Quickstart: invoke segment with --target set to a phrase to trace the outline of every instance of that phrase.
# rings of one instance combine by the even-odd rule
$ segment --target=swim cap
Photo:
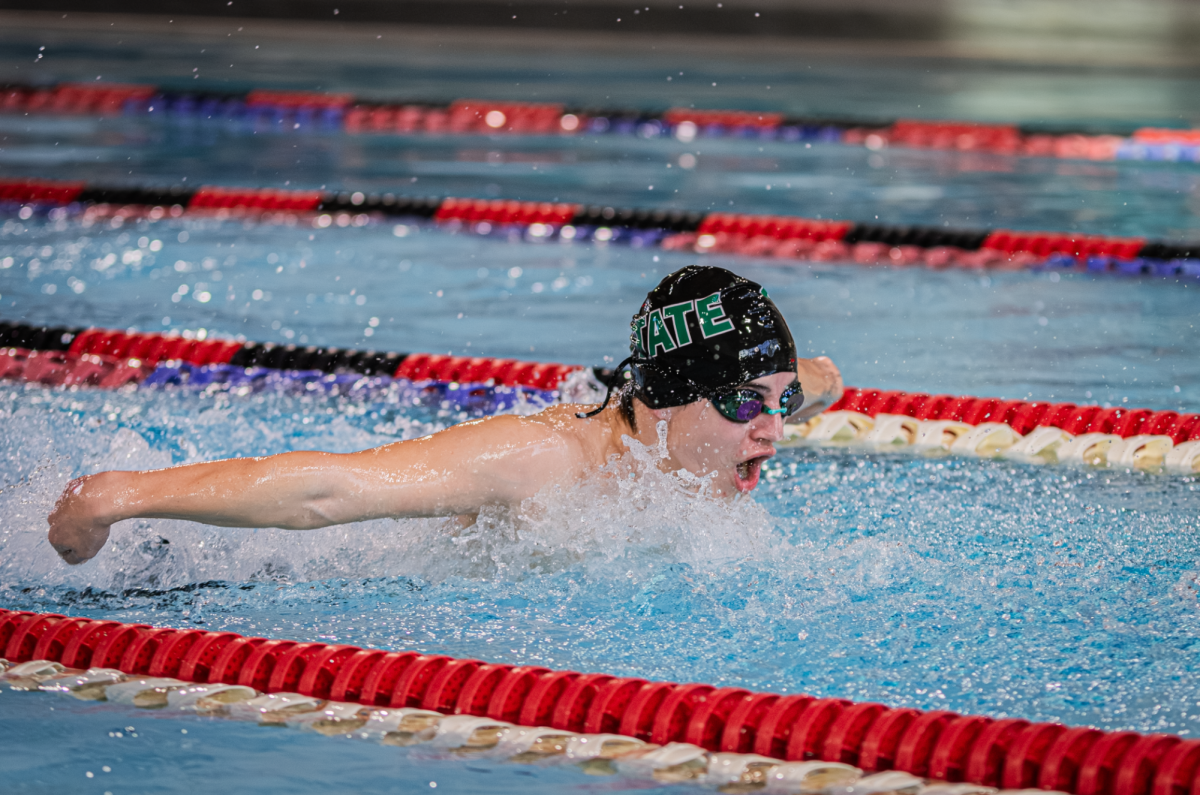
[[[772,373],[795,372],[797,355],[794,342],[784,318],[761,286],[720,267],[690,265],[669,275],[652,290],[631,323],[631,367],[637,396],[652,409],[683,405]]]
[[[796,372],[797,352],[785,319],[760,285],[720,267],[691,265],[667,276],[650,292],[631,322],[630,356],[618,365],[612,376],[619,380],[624,367],[630,366],[636,395],[648,406],[656,409],[683,405],[741,385],[756,378],[780,372]],[[611,388],[601,407],[578,417],[595,416],[609,403]]]

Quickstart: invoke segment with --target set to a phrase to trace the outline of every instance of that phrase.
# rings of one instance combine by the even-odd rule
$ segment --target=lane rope
[[[502,732],[525,738],[528,743],[507,746],[508,755],[530,752],[540,737],[543,758],[565,753],[576,732],[615,739],[658,780],[769,787],[772,773],[784,791],[919,794],[923,778],[1010,790],[1038,788],[1080,795],[1191,795],[1200,772],[1200,740],[858,703],[841,698],[756,693],[740,688],[636,679],[414,653],[246,637],[230,632],[178,629],[0,609],[0,651],[9,663],[25,664],[4,674],[12,686],[34,689],[44,684],[79,696],[147,707],[180,706],[242,714],[266,724],[321,722],[331,735],[362,729],[372,719],[385,731],[403,732],[401,721],[419,710],[436,715],[409,725],[410,741],[430,740],[448,751],[495,749],[503,740]],[[910,775],[901,779],[857,778],[863,771],[898,771]],[[777,761],[840,763],[815,776],[820,767],[779,766]],[[429,730],[423,739],[410,736],[447,720],[446,731]],[[961,786],[939,795],[967,795],[981,791]],[[532,738],[512,726],[542,727]],[[217,690],[194,686],[220,683],[236,687]],[[389,724],[387,710],[404,711]]]
[[[364,396],[395,383],[413,385],[415,398],[484,414],[507,410],[517,403],[598,402],[614,375],[608,369],[497,358],[386,352],[247,342],[173,334],[38,326],[0,321],[0,378],[58,387],[96,387],[100,388],[189,386],[196,389],[292,388],[311,395],[318,388],[327,393]],[[787,443],[853,446],[862,449],[1009,458],[1035,464],[1069,464],[1200,474],[1200,414],[1173,411],[850,388],[834,406],[805,423],[787,426]]]
[[[1008,124],[908,119],[881,121],[787,116],[781,113],[675,107],[660,112],[623,109],[571,109],[562,104],[466,99],[445,103],[364,100],[349,94],[259,89],[246,92],[185,91],[142,84],[66,83],[48,86],[10,85],[0,87],[0,113],[151,116],[186,122],[210,121],[250,132],[299,132],[342,131],[353,134],[522,135],[626,135],[647,139],[671,137],[686,143],[701,137],[839,143],[877,150],[892,146],[1022,156],[1099,160],[1150,160],[1176,162],[1200,162],[1200,130],[1144,127],[1130,134],[1097,133],[1090,130],[1051,130]]]
[[[974,269],[1060,269],[1167,277],[1200,278],[1200,242],[1182,244],[1131,238],[1037,231],[977,230],[883,225],[781,216],[638,209],[584,204],[403,196],[345,191],[314,191],[203,186],[197,189],[93,186],[86,183],[28,179],[0,179],[0,207],[7,205],[26,221],[39,211],[81,213],[84,225],[105,221],[115,224],[142,219],[153,221],[190,215],[224,218],[256,218],[264,222],[307,223],[316,228],[362,226],[374,220],[405,218],[483,235],[517,236],[528,241],[594,241],[699,253],[724,253],[780,259]],[[408,233],[402,223],[395,232]]]

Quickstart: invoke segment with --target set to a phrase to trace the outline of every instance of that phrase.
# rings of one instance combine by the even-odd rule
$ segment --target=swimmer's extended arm
[[[844,391],[844,386],[839,369],[828,357],[821,356],[813,359],[798,359],[797,372],[805,397],[803,407],[800,411],[788,418],[789,423],[804,422],[828,408],[840,399]]]
[[[576,477],[582,461],[569,436],[557,432],[552,422],[507,416],[461,424],[429,436],[350,454],[295,452],[262,458],[234,459],[145,472],[106,472],[74,480],[64,492],[49,519],[49,542],[69,564],[81,563],[97,554],[106,542],[112,523],[131,518],[183,519],[217,526],[308,529],[385,517],[431,517],[476,512],[485,505],[515,505],[547,484]]]

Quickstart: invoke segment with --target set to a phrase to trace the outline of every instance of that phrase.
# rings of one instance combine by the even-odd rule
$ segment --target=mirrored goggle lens
[[[785,409],[785,416],[789,416],[799,410],[803,404],[804,398],[802,388],[798,380],[795,381],[782,393],[780,402],[781,408]]]
[[[765,405],[760,394],[753,391],[744,391],[725,396],[717,396],[713,401],[714,405],[723,416],[735,422],[749,422],[759,415],[763,410]]]
[[[767,408],[762,396],[758,392],[751,390],[745,390],[724,396],[718,396],[713,399],[714,405],[723,416],[733,421],[745,423],[751,421],[765,410],[774,413],[782,413],[786,417],[796,412],[803,405],[803,394],[801,386],[797,379],[782,393],[780,401],[781,409],[773,411]]]

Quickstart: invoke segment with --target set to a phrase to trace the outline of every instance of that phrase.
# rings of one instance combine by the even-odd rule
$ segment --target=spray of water
[[[66,482],[78,474],[114,469],[151,469],[235,454],[260,454],[264,446],[277,449],[358,449],[426,434],[445,423],[395,413],[368,429],[355,419],[380,413],[368,406],[337,405],[335,414],[317,414],[321,406],[276,395],[264,398],[276,419],[251,416],[215,396],[188,396],[197,411],[167,419],[169,396],[114,395],[101,407],[93,393],[38,393],[33,401],[12,399],[0,424],[0,442],[12,467],[0,501],[6,520],[0,524],[1,571],[5,580],[101,589],[169,588],[202,581],[311,580],[401,575],[435,582],[451,577],[509,579],[581,565],[592,568],[668,559],[701,568],[762,556],[773,543],[774,520],[751,500],[713,500],[709,481],[686,472],[666,473],[658,465],[666,458],[665,423],[659,426],[659,444],[647,446],[625,436],[626,451],[574,489],[547,489],[513,510],[487,509],[465,530],[453,519],[381,520],[303,532],[217,528],[170,520],[131,520],[114,526],[110,542],[96,560],[73,568],[58,561],[45,539],[46,517]]]

